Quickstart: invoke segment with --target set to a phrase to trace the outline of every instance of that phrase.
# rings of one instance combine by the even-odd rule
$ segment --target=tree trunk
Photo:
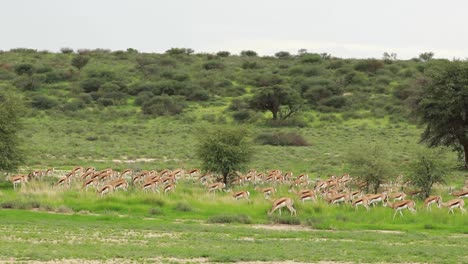
[[[463,144],[464,158],[464,165],[465,169],[468,169],[468,143],[464,143],[466,144]]]
[[[272,111],[274,110],[271,111],[273,115],[273,120],[277,120],[278,112],[279,111]]]

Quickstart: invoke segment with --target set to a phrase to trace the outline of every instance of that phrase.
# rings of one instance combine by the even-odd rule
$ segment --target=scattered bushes
[[[262,145],[285,146],[309,146],[310,144],[300,135],[294,132],[282,133],[284,132],[277,132],[275,133],[262,133],[257,136],[256,141],[258,143]]]

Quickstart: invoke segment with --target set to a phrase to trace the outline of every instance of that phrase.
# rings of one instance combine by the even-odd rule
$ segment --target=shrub
[[[227,57],[231,54],[230,53],[229,51],[220,51],[216,53],[217,56],[222,57]]]
[[[188,212],[192,211],[192,209],[191,205],[185,202],[179,202],[175,205],[174,210],[184,212]]]
[[[256,142],[262,145],[285,146],[309,146],[309,143],[300,135],[294,132],[282,133],[284,132],[277,132],[275,133],[263,133],[259,134],[256,138]]]
[[[56,106],[57,105],[57,101],[53,99],[46,96],[39,94],[35,94],[37,95],[32,96],[31,101],[31,106],[38,109],[44,109],[42,110],[49,109],[50,109]]]
[[[223,215],[219,215],[208,218],[207,222],[210,223],[235,223],[250,224],[252,223],[252,219],[249,216],[241,214],[235,215],[229,215],[225,214]]]
[[[300,219],[296,217],[288,216],[272,216],[271,218],[270,216],[270,221],[275,224],[279,224],[294,225],[300,225],[301,223]]]
[[[203,64],[203,68],[206,70],[219,70],[224,69],[224,64],[222,62],[218,61],[210,61]]]
[[[346,105],[347,99],[346,101],[346,97],[342,96],[331,96],[331,97],[324,99],[320,101],[320,104],[338,109],[342,108]]]
[[[82,88],[84,92],[88,93],[98,91],[101,85],[104,84],[104,80],[97,78],[93,77],[91,78],[86,79],[82,81],[81,81],[80,85]]]
[[[158,207],[153,207],[155,208],[150,208],[149,211],[149,215],[153,215],[151,216],[158,215],[163,215],[164,213],[162,209]]]
[[[72,48],[64,47],[59,50],[64,54],[70,54],[74,52],[74,50]]]
[[[355,66],[355,70],[363,72],[372,73],[374,74],[375,73],[380,69],[384,67],[384,63],[382,61],[374,59],[370,59],[366,60],[363,60],[358,62]]]
[[[258,66],[257,62],[253,61],[244,61],[241,66],[241,68],[246,69],[244,70],[250,69],[254,69],[259,68],[259,64]]]
[[[303,63],[318,63],[322,61],[322,57],[318,54],[305,54],[300,57],[300,62]]]
[[[169,96],[166,95],[162,96],[156,96],[152,98],[147,102],[143,103],[142,108],[143,113],[149,115],[159,116],[168,115],[176,115],[181,113],[186,106],[185,97],[181,96]]]
[[[258,54],[254,51],[250,50],[243,50],[245,51],[241,51],[240,55],[243,56],[252,57],[256,57],[257,55]]]

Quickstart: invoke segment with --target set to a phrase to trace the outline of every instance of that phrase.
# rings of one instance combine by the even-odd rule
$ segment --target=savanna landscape
[[[429,51],[407,60],[398,59],[396,54],[384,53],[380,59],[345,59],[301,49],[295,55],[282,50],[271,56],[260,56],[255,51],[200,53],[188,48],[172,48],[163,53],[147,53],[132,49],[122,50],[62,48],[60,53],[20,48],[0,52],[0,247],[0,263],[202,263],[225,262],[252,263],[468,263],[468,218],[464,206],[468,192],[466,114],[468,64],[464,61],[438,59]]]

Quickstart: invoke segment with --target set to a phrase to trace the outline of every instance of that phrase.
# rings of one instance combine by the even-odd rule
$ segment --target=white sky
[[[261,55],[270,55],[283,50],[296,54],[302,47],[310,52],[326,52],[341,58],[381,58],[384,52],[397,53],[400,59],[409,59],[427,51],[435,52],[435,57],[464,59],[468,57],[468,1],[458,0],[285,0],[91,0],[0,0],[0,50],[23,47],[58,52],[61,47],[121,50],[132,48],[145,52],[163,52],[172,47],[192,48],[197,52],[214,52],[225,50],[235,53],[248,49],[257,51]]]

